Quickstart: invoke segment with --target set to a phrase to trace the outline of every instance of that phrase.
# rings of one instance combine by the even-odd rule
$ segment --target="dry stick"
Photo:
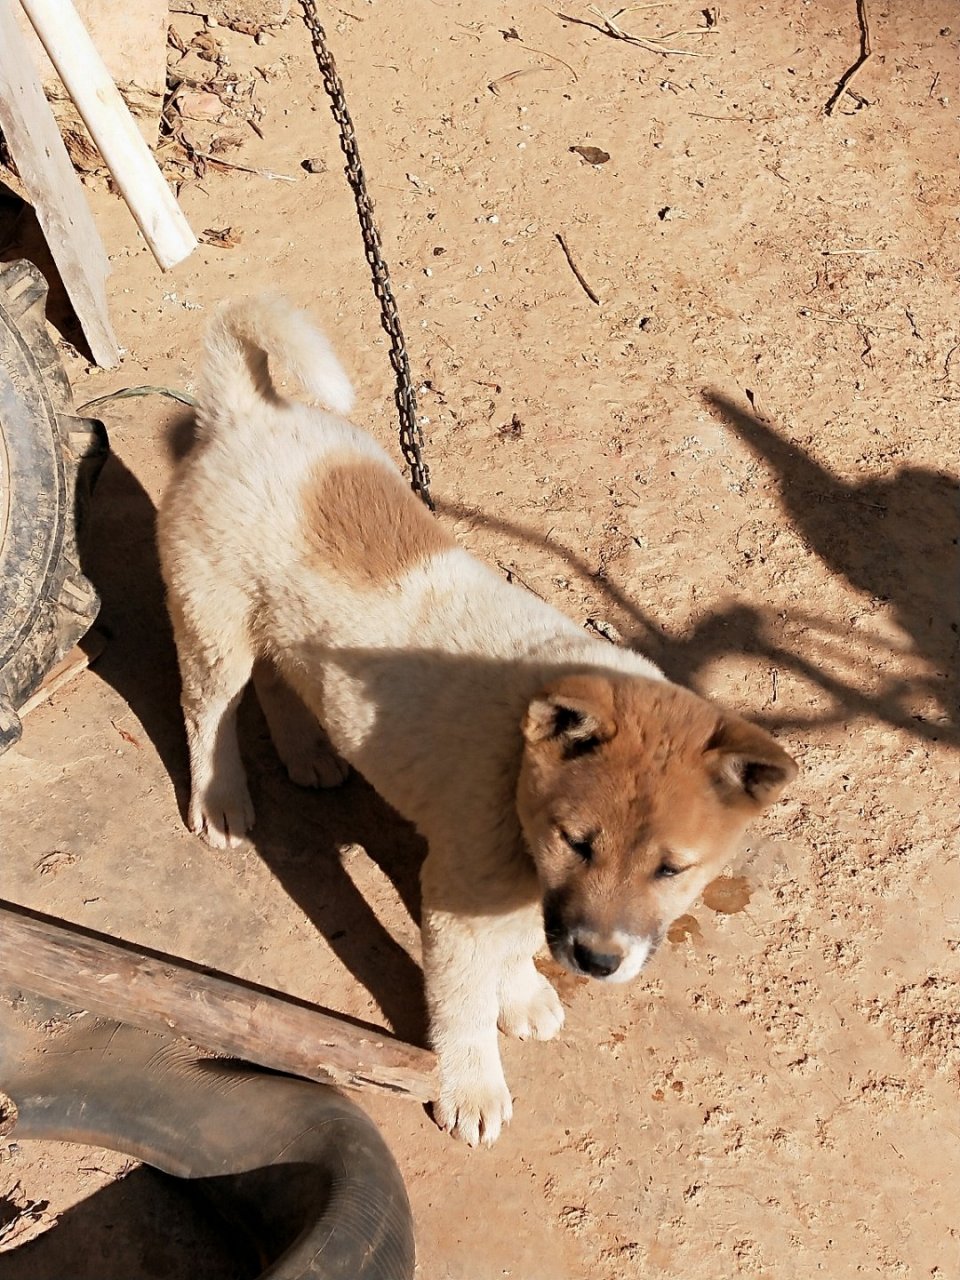
[[[7,903],[0,903],[0,987],[28,991],[154,1032],[173,1033],[213,1052],[322,1082],[353,1088],[373,1088],[425,1103],[436,1096],[433,1055],[376,1030],[361,1028],[293,998],[254,987],[160,953],[147,951],[31,913]]]
[[[558,242],[574,275],[586,294],[596,305],[600,305],[600,299],[584,277],[573,258],[569,249],[561,233],[555,233]]]
[[[499,85],[509,83],[519,78],[534,73],[543,72],[550,73],[556,69],[539,66],[512,71],[488,83],[488,89],[496,95],[500,96]]]
[[[195,149],[191,149],[193,155],[216,166],[228,169],[238,170],[271,180],[276,180],[294,183],[300,180],[296,177],[282,174],[267,169],[249,166],[234,162],[227,161],[218,156],[200,151]]]
[[[826,115],[831,117],[843,94],[848,91],[851,83],[872,53],[868,18],[866,6],[866,0],[856,0],[857,15],[860,29],[860,54],[857,60],[842,76],[834,93],[827,103],[824,109]]]
[[[550,52],[534,48],[521,40],[521,45],[533,53],[550,58],[569,70],[573,78],[574,82],[578,82],[579,78],[576,72],[572,66],[560,57]]]
[[[725,115],[715,115],[698,112],[687,112],[688,116],[695,118],[703,118],[722,122],[733,121],[733,122],[740,121],[752,123],[756,123],[773,122],[777,117],[773,116],[762,117],[751,115],[739,115],[735,114]]]
[[[950,362],[953,357],[960,348],[960,344],[955,344],[947,353],[944,362],[944,374],[939,378],[934,380],[940,382],[946,381],[951,377],[950,370]]]
[[[646,37],[633,35],[624,31],[610,18],[604,15],[596,6],[592,5],[588,7],[601,21],[602,25],[558,11],[556,14],[561,20],[588,27],[611,37],[664,56],[682,56],[705,57],[709,55],[695,51],[670,47],[665,43],[676,36],[698,36],[714,34],[710,28],[703,28],[690,31],[673,31],[662,37]],[[630,10],[622,9],[617,12],[616,17]]]

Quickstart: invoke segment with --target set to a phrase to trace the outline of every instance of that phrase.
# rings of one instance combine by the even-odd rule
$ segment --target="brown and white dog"
[[[533,960],[545,938],[554,957],[573,972],[616,983],[632,979],[658,947],[667,929],[731,857],[749,819],[771,803],[797,771],[794,762],[766,733],[670,682],[644,657],[595,638],[540,599],[510,584],[459,547],[416,499],[379,445],[345,419],[353,398],[349,382],[323,337],[281,298],[272,295],[226,307],[209,329],[197,420],[198,439],[167,491],[159,516],[160,552],[179,657],[192,777],[188,825],[215,847],[237,843],[255,820],[236,739],[236,709],[252,676],[278,751],[295,783],[334,786],[353,764],[392,805],[415,823],[429,844],[423,871],[423,960],[432,1039],[440,1064],[438,1123],[471,1143],[494,1141],[513,1110],[499,1055],[497,1029],[520,1037],[551,1038],[564,1022],[560,1000]],[[280,397],[268,374],[267,356],[278,359],[324,410]]]

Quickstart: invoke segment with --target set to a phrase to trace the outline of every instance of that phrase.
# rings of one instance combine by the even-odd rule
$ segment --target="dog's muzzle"
[[[544,902],[544,920],[546,940],[553,958],[572,973],[600,981],[625,982],[636,976],[656,949],[656,940],[646,936],[637,936],[621,929],[602,934],[581,924],[570,929],[563,920],[560,902],[548,900]]]

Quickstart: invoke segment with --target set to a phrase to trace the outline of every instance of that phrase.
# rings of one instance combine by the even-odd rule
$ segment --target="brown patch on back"
[[[334,465],[320,464],[303,488],[303,500],[312,555],[323,571],[335,573],[356,587],[372,589],[397,580],[403,573],[435,554],[456,546],[454,540],[407,487],[400,476],[377,462],[357,459]]]

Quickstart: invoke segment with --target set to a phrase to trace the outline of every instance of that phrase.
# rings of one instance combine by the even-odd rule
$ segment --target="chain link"
[[[353,124],[346,105],[343,86],[318,15],[315,0],[300,0],[305,23],[310,33],[315,56],[340,134],[340,145],[346,159],[346,173],[354,195],[367,261],[371,270],[374,291],[381,308],[381,323],[390,340],[390,360],[396,376],[395,400],[400,421],[399,438],[401,451],[410,471],[412,488],[431,511],[435,509],[429,487],[429,469],[423,457],[423,440],[401,324],[374,216],[374,206],[368,191]]]

